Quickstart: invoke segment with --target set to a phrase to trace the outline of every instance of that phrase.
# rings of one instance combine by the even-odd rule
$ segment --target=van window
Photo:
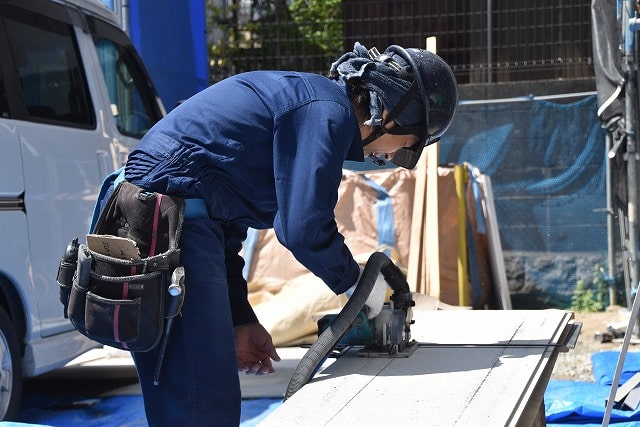
[[[81,63],[73,29],[69,24],[18,8],[7,8],[4,18],[9,44],[20,83],[22,95],[28,119],[37,121],[70,126],[94,127],[95,123],[84,73]]]
[[[133,47],[124,37],[124,33],[119,32],[99,21],[88,17],[89,26],[92,34],[107,87],[111,105],[111,110],[119,131],[124,135],[140,138],[163,116],[157,105],[157,97]]]

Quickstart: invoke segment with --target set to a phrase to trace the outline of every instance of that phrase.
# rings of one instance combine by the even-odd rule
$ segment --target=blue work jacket
[[[211,86],[180,104],[150,130],[131,154],[126,166],[126,179],[149,190],[189,198],[197,197],[205,200],[210,217],[230,226],[226,245],[228,275],[235,280],[240,280],[243,261],[238,255],[248,227],[259,229],[274,228],[277,238],[303,265],[320,278],[337,294],[344,292],[357,281],[359,269],[337,228],[334,215],[344,160],[364,161],[362,141],[354,111],[343,84],[319,75],[284,71],[256,71],[233,76]]]

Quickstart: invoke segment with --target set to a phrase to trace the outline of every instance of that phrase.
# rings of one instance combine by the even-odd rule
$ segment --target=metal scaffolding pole
[[[607,246],[608,250],[607,262],[608,266],[607,275],[609,299],[609,305],[617,305],[616,297],[615,280],[614,274],[615,270],[615,254],[614,231],[614,207],[612,191],[612,159],[607,155],[605,156],[606,162],[605,170],[606,186],[606,200],[607,228]],[[605,152],[608,154],[612,147],[612,136],[608,132],[605,137]]]

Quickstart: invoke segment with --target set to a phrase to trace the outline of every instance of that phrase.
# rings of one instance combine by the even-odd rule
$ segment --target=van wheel
[[[19,413],[22,390],[22,368],[18,341],[15,330],[11,321],[5,310],[0,307],[0,419],[5,420],[15,419]]]

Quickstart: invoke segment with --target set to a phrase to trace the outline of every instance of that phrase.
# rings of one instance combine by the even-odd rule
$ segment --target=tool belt
[[[185,204],[183,199],[146,191],[124,180],[114,188],[99,216],[92,234],[87,235],[87,243],[78,244],[76,239],[70,243],[60,263],[57,279],[60,289],[60,299],[64,308],[64,314],[78,331],[89,338],[105,345],[129,351],[148,351],[155,348],[165,338],[162,347],[164,353],[172,318],[180,312],[184,295],[184,276],[180,261],[180,251],[178,246],[184,215]]]

